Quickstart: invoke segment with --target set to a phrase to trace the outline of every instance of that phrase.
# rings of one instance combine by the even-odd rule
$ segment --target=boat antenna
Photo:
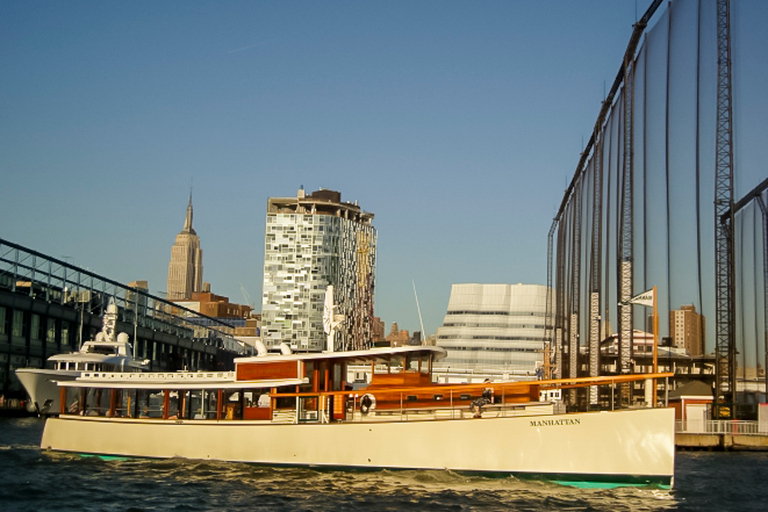
[[[421,329],[422,341],[423,344],[426,339],[426,334],[424,330],[424,326],[418,298],[415,285],[415,280],[412,279],[412,283],[416,302],[419,319]]]

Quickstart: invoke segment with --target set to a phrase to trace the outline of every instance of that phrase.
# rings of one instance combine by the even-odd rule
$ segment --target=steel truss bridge
[[[150,294],[139,286],[126,285],[9,241],[0,239],[0,391],[3,395],[23,397],[21,386],[13,371],[20,367],[43,367],[47,358],[54,354],[77,350],[81,343],[90,339],[101,329],[103,313],[109,303],[114,302],[118,307],[117,331],[129,334],[136,357],[150,360],[152,370],[199,370],[232,369],[234,357],[250,352],[231,337],[234,327]]]
[[[733,20],[749,21],[747,11],[734,18],[730,0],[654,0],[634,26],[614,83],[602,104],[594,127],[548,234],[547,327],[545,350],[545,377],[593,377],[601,374],[601,343],[610,335],[617,336],[616,374],[634,372],[634,338],[638,332],[651,332],[647,310],[629,300],[655,287],[658,306],[658,330],[663,338],[671,337],[669,312],[690,303],[704,318],[706,352],[714,354],[714,417],[735,418],[740,408],[736,379],[747,380],[747,368],[754,368],[754,377],[768,393],[764,368],[768,368],[768,218],[765,211],[768,180],[757,179],[765,170],[738,164],[748,149],[734,138],[751,130],[734,117],[734,96],[740,84],[734,82],[734,56],[744,48],[734,47],[734,35],[748,29]],[[598,406],[597,389],[567,397],[572,405]],[[620,386],[621,406],[631,405],[631,388]],[[748,183],[752,191],[735,198],[735,182]],[[744,67],[761,64],[742,60]]]

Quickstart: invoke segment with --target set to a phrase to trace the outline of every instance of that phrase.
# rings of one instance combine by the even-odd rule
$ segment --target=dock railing
[[[768,432],[760,432],[758,421],[738,420],[676,420],[676,432],[690,434],[717,434],[740,435],[766,435]]]

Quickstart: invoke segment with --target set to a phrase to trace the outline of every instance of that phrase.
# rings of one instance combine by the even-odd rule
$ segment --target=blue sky
[[[302,184],[308,191],[330,187],[374,214],[379,236],[375,314],[412,331],[420,329],[411,281],[416,283],[426,331],[433,334],[444,317],[452,282],[546,283],[546,235],[596,118],[603,95],[615,77],[634,23],[651,2],[630,0],[511,1],[199,2],[4,2],[0,4],[0,191],[0,236],[122,282],[146,278],[153,293],[164,291],[171,245],[182,226],[191,182],[194,188],[195,225],[204,251],[204,277],[214,292],[244,303],[240,284],[260,307],[266,198],[293,196]]]

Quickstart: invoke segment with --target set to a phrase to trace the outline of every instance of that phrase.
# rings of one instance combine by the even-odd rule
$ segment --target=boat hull
[[[72,381],[81,375],[80,371],[25,368],[15,370],[16,375],[28,394],[30,399],[27,405],[29,411],[43,416],[52,415],[58,415],[60,411],[60,389],[56,383],[60,381]]]
[[[674,469],[674,410],[666,408],[516,417],[449,420],[332,423],[328,424],[276,424],[269,422],[182,420],[150,420],[115,418],[64,416],[47,420],[41,444],[42,449],[77,453],[150,458],[181,458],[246,462],[258,464],[344,468],[447,469],[458,471],[544,477],[556,480],[671,485]]]

